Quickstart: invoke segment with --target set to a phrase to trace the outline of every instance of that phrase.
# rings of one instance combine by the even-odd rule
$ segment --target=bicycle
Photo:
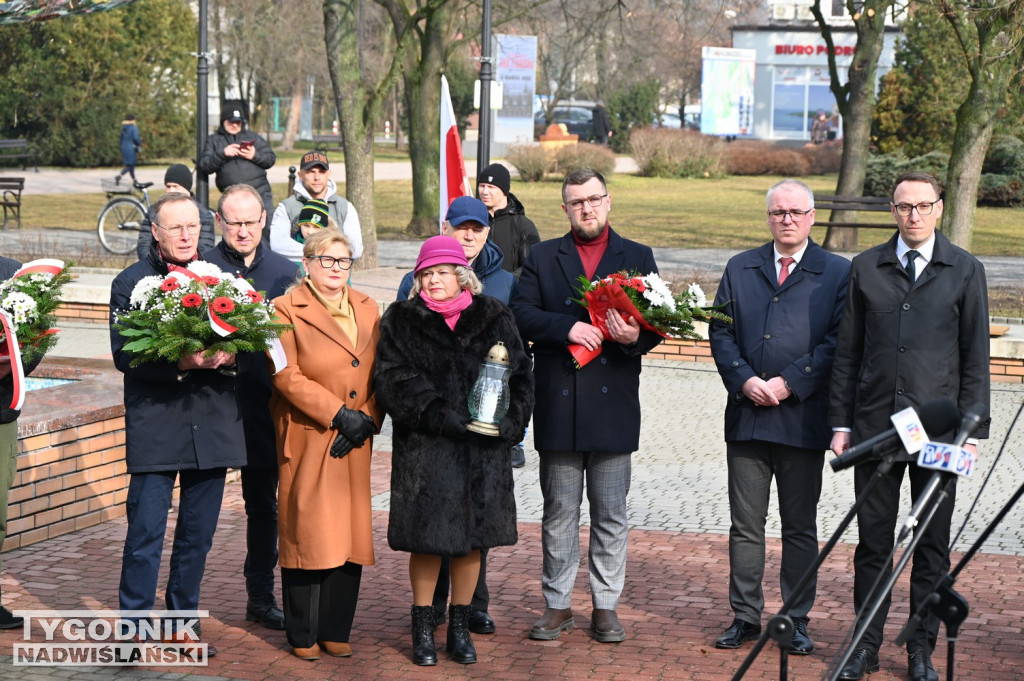
[[[142,183],[138,182],[120,184],[111,180],[101,180],[101,185],[109,200],[99,212],[97,227],[98,237],[103,247],[111,253],[125,256],[135,250],[142,225],[151,205],[147,189],[155,184],[151,182]]]

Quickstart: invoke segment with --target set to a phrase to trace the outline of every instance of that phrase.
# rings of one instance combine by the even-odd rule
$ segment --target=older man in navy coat
[[[533,437],[540,456],[540,480],[544,501],[542,528],[543,559],[542,586],[548,609],[530,631],[530,638],[550,641],[574,626],[570,597],[579,565],[579,521],[585,476],[591,521],[589,557],[593,612],[591,628],[598,642],[622,642],[626,634],[615,613],[624,583],[628,532],[626,499],[630,483],[631,453],[638,449],[640,424],[639,379],[642,355],[658,344],[662,338],[611,310],[608,316],[609,340],[590,322],[587,310],[575,302],[581,275],[591,280],[624,270],[646,274],[657,271],[651,248],[622,238],[607,224],[611,203],[603,176],[591,169],[572,172],[562,183],[563,208],[572,228],[565,236],[535,245],[526,260],[512,305],[522,337],[533,342],[536,388]],[[567,346],[571,343],[602,351],[599,357],[577,370]]]
[[[846,259],[826,252],[808,237],[814,220],[813,195],[809,187],[795,180],[782,180],[767,192],[768,225],[774,241],[733,257],[727,265],[715,299],[735,321],[732,325],[713,321],[709,334],[714,358],[728,395],[725,418],[731,523],[729,544],[730,562],[729,595],[735,621],[715,643],[717,648],[735,648],[760,634],[764,599],[762,585],[765,562],[765,527],[772,476],[776,480],[782,529],[781,593],[795,624],[789,652],[806,655],[814,649],[805,627],[816,593],[813,579],[801,595],[793,590],[818,553],[816,513],[822,482],[822,467],[832,434],[828,426],[828,386],[847,287],[850,264]]]
[[[164,602],[167,610],[196,611],[199,605],[200,587],[220,512],[227,468],[243,466],[247,462],[235,356],[221,351],[207,358],[202,351],[184,357],[176,363],[157,361],[131,366],[131,354],[124,350],[126,340],[114,326],[119,313],[130,309],[131,293],[138,282],[148,276],[166,277],[173,267],[184,267],[197,258],[197,240],[201,228],[199,207],[188,194],[170,193],[160,198],[152,207],[154,241],[147,257],[124,270],[112,281],[110,303],[110,335],[114,364],[124,375],[126,462],[130,480],[126,505],[128,526],[124,544],[118,602],[122,611],[151,611],[154,606],[165,533],[175,480],[180,483],[180,499]],[[198,632],[189,625],[169,635],[165,627],[175,627],[180,618],[164,624],[163,636],[169,644],[196,640]],[[210,644],[206,654],[212,657],[217,650]]]

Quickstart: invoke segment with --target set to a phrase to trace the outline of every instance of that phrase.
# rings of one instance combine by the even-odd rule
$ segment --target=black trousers
[[[281,568],[283,599],[287,640],[292,647],[307,648],[319,641],[348,643],[359,594],[362,566],[349,562],[339,567],[321,570]]]
[[[434,612],[443,613],[447,612],[448,597],[450,586],[450,558],[443,555],[433,599]],[[480,569],[478,581],[470,605],[472,610],[487,612],[489,603],[489,594],[486,582],[486,564],[488,549],[480,549]]]
[[[859,613],[865,605],[868,592],[880,573],[884,583],[892,572],[892,561],[887,559],[895,543],[894,534],[897,522],[901,518],[899,496],[905,469],[909,471],[912,501],[916,501],[935,472],[902,462],[894,464],[858,511],[859,541],[854,558],[855,577],[854,604]],[[949,550],[951,517],[955,503],[955,481],[952,491],[934,515],[914,553],[910,578],[910,612],[914,614],[932,591],[937,580],[950,569]],[[907,651],[922,649],[932,652],[935,646],[940,620],[931,613],[907,641]],[[891,594],[886,594],[881,606],[866,631],[860,646],[877,652],[883,639],[883,629],[891,601]],[[874,473],[877,464],[865,464],[855,468],[855,488],[858,496]]]
[[[247,548],[243,572],[246,584],[246,592],[250,598],[262,599],[273,598],[275,582],[274,570],[278,561],[278,504],[277,500],[278,472],[277,468],[254,468],[246,467],[241,469],[241,486],[247,520],[246,540]]]

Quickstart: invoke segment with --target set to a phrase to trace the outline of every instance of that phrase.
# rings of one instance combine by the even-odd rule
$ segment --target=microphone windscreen
[[[941,397],[930,401],[922,405],[918,411],[919,417],[924,428],[930,439],[935,440],[943,435],[954,430],[959,426],[960,418],[959,409],[954,401],[946,397]]]

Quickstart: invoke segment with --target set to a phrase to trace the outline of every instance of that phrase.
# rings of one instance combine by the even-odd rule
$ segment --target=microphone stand
[[[878,589],[883,572],[870,589],[865,606],[857,616],[858,625],[854,636],[830,677],[830,681],[837,681],[839,673],[849,660],[881,605],[884,598],[890,592],[909,561],[917,545],[923,537],[923,532],[929,525],[942,502],[948,497],[950,488],[957,476],[947,473],[948,477],[941,489],[927,504],[927,513],[915,528],[914,535],[882,589]]]
[[[912,633],[921,623],[929,610],[933,611],[946,627],[947,649],[947,681],[954,681],[955,644],[958,639],[959,626],[966,619],[969,609],[966,599],[952,588],[958,575],[966,566],[1024,493],[1023,482],[950,573],[939,579],[934,590],[914,614],[895,641],[897,645],[903,645]]]
[[[901,448],[883,456],[871,478],[846,515],[801,578],[790,597],[789,602],[796,600],[802,595],[816,575],[821,565],[834,548],[845,531],[855,518],[858,510],[870,495],[877,484],[889,471],[897,461],[906,460],[906,456]],[[788,681],[788,649],[793,633],[793,623],[789,613],[791,609],[789,603],[784,603],[782,609],[769,619],[767,627],[733,676],[731,681],[738,681],[742,679],[767,643],[769,638],[775,641],[780,650],[780,664],[779,677],[780,681]]]

